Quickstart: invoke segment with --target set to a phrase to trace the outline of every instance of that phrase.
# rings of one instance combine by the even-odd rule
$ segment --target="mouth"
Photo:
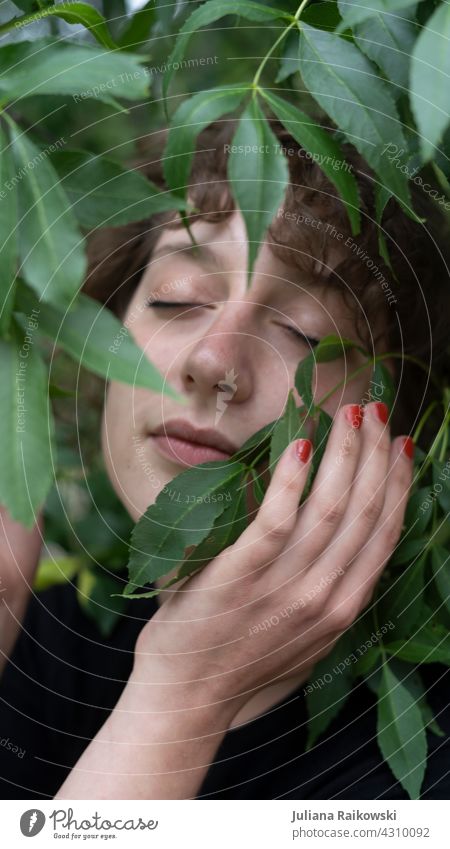
[[[158,427],[149,435],[155,447],[161,454],[178,463],[188,467],[210,461],[228,460],[238,449],[228,438],[212,429],[204,429],[196,428],[188,422],[180,420],[172,420]]]

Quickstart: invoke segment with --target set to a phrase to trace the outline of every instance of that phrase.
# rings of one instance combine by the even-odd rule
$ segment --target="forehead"
[[[206,219],[197,219],[190,228],[197,245],[193,244],[187,231],[182,225],[163,229],[154,247],[150,260],[152,268],[183,263],[196,264],[208,271],[233,272],[245,274],[247,266],[248,244],[245,223],[239,211],[235,211],[219,222],[211,222]],[[313,290],[317,296],[321,290],[338,294],[336,284],[330,286],[329,278],[342,257],[333,247],[327,253],[326,261],[315,255],[311,249],[290,244],[285,246],[272,240],[268,234],[259,251],[250,288],[253,290],[262,286],[279,284],[280,289],[289,288],[294,291]]]

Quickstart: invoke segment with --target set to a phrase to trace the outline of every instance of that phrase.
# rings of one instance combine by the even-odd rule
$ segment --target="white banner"
[[[167,801],[38,801],[35,807],[29,800],[1,802],[2,846],[12,849],[26,845],[29,838],[33,838],[32,847],[79,845],[105,845],[130,849],[144,845],[149,848],[168,849],[191,846],[197,849],[252,849],[281,849],[285,847],[328,847],[348,849],[351,845],[368,847],[397,846],[438,849],[448,846],[448,824],[444,801],[403,801],[399,802],[351,801],[209,801],[205,800]]]

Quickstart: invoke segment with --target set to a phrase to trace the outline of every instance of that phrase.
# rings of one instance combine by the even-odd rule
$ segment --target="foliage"
[[[250,147],[250,156],[229,155],[228,174],[235,201],[243,214],[249,241],[249,278],[267,228],[283,197],[289,173],[269,124],[275,117],[320,165],[345,205],[354,236],[361,230],[361,217],[355,177],[346,165],[343,143],[355,146],[366,160],[376,194],[381,256],[389,263],[388,247],[383,234],[383,212],[391,196],[414,219],[409,183],[428,184],[428,195],[448,213],[448,62],[449,5],[441,0],[332,0],[316,2],[229,0],[168,4],[155,0],[131,17],[123,0],[92,3],[55,4],[49,0],[17,0],[16,4],[3,4],[0,32],[0,287],[1,407],[8,412],[0,424],[0,498],[15,518],[28,526],[45,503],[49,539],[60,546],[60,579],[77,577],[86,608],[107,634],[127,600],[117,599],[117,584],[99,571],[77,539],[103,538],[99,527],[64,529],[57,515],[60,490],[51,489],[54,457],[58,457],[57,476],[67,476],[66,457],[51,410],[64,390],[52,381],[54,347],[96,374],[161,391],[172,391],[128,335],[117,356],[112,342],[124,329],[111,313],[80,293],[86,267],[86,236],[92,229],[144,219],[158,211],[179,210],[187,224],[189,172],[198,134],[211,120],[236,117],[235,148]],[[419,796],[425,763],[425,727],[438,734],[415,665],[438,661],[448,665],[449,585],[448,577],[450,488],[448,471],[449,389],[442,387],[440,429],[427,451],[416,451],[414,487],[402,540],[380,581],[377,599],[314,671],[314,682],[332,670],[335,687],[310,688],[310,745],[326,730],[356,682],[365,681],[377,696],[379,748],[410,796]],[[243,482],[250,481],[258,504],[265,491],[257,465],[266,459],[272,471],[285,444],[301,431],[305,416],[313,416],[316,426],[314,462],[308,491],[324,449],[331,421],[311,392],[315,366],[344,353],[346,341],[328,339],[298,366],[295,383],[305,405],[297,411],[290,394],[284,415],[255,434],[216,474],[206,465],[180,475],[170,486],[198,492],[199,500],[189,514],[188,531],[181,533],[176,505],[164,491],[133,530],[127,595],[152,594],[149,584],[177,564],[177,580],[197,570],[237,537],[247,522]],[[164,122],[162,103],[170,126],[165,162],[166,192],[160,191],[125,164],[134,153],[130,139]],[[387,404],[392,407],[396,393],[380,358],[373,362],[373,385],[383,385]],[[113,534],[98,555],[99,562],[124,563],[125,551]],[[158,509],[170,516],[174,527],[164,538],[147,531]],[[53,581],[48,561],[39,572],[41,585]],[[413,436],[420,438],[431,411],[426,411]],[[207,42],[211,61],[205,74],[202,48]],[[255,37],[262,60],[249,58]],[[206,502],[205,493],[233,496]],[[119,538],[130,530],[120,518]],[[96,497],[103,508],[104,488],[99,487]],[[395,630],[382,630],[394,618]],[[110,514],[122,516],[116,503]]]

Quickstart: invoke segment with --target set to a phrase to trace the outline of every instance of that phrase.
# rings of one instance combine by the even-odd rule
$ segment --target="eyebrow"
[[[177,242],[173,242],[164,244],[154,250],[150,258],[150,263],[158,259],[171,257],[175,252],[177,254],[188,255],[193,259],[199,258],[205,260],[211,264],[219,267],[219,261],[216,253],[213,248],[207,245]]]

